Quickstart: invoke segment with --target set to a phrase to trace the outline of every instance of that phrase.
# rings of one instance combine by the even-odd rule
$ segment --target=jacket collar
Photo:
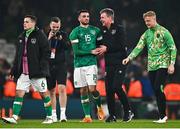
[[[150,28],[150,30],[154,31],[158,29],[160,25],[158,23],[154,26],[156,27]]]
[[[26,33],[25,29],[19,36],[19,38],[25,38],[26,34]],[[40,29],[36,26],[30,35],[34,34],[33,33],[38,31]]]
[[[108,29],[107,27],[103,26],[102,29],[104,30],[111,30],[115,28],[116,28],[116,24],[115,23],[111,23],[110,28]]]

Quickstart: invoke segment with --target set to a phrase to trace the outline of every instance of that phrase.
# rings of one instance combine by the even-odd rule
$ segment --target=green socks
[[[48,96],[43,99],[44,101],[44,105],[46,112],[47,116],[52,116],[52,108],[51,101],[49,96]]]
[[[24,99],[20,97],[16,97],[13,104],[13,115],[19,116],[20,111],[21,111],[23,100]],[[51,104],[50,97],[45,97],[44,100],[44,105],[46,112],[47,116],[52,116],[52,108]]]
[[[93,93],[92,91],[92,96],[96,106],[99,107],[101,107],[101,100],[100,95],[98,91],[94,91]]]
[[[85,117],[90,117],[90,105],[89,96],[87,95],[83,95],[85,96],[81,96],[81,103],[83,108],[84,114],[85,112]]]
[[[15,99],[13,105],[13,115],[19,116],[20,111],[21,111],[23,100],[23,98],[19,97],[15,97]]]

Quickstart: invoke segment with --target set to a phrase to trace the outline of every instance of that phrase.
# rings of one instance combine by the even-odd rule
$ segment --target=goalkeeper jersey
[[[156,70],[160,68],[169,68],[167,67],[171,64],[175,64],[176,57],[177,51],[173,38],[169,31],[165,28],[158,24],[153,28],[151,28],[145,31],[143,35],[141,37],[137,45],[133,50],[129,56],[128,56],[130,59],[131,60],[137,56],[143,49],[146,45],[147,46],[148,54],[148,71],[152,71]]]

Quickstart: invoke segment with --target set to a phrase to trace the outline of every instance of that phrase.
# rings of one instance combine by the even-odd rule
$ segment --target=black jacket
[[[46,35],[40,30],[36,27],[34,31],[29,35],[27,43],[27,54],[29,73],[29,77],[32,78],[36,78],[45,77],[49,76],[49,61],[50,49]],[[18,79],[19,77],[22,73],[22,59],[24,50],[25,38],[25,30],[18,38],[16,49],[16,54],[13,67],[11,73],[11,75],[14,75],[15,79]]]
[[[106,66],[116,65],[120,65],[122,64],[122,60],[127,56],[126,52],[125,37],[125,29],[120,25],[115,24],[111,24],[111,25],[110,29],[105,28],[107,27],[102,27],[103,41],[103,45],[107,46],[107,51],[105,53],[105,60]]]
[[[56,59],[50,59],[50,64],[58,64],[56,65],[60,64],[64,64],[65,62],[65,52],[70,46],[70,44],[67,39],[67,33],[64,33],[66,32],[59,30],[61,31],[56,32],[59,34],[55,34],[58,36],[52,37],[49,41],[49,43],[52,50],[53,48],[56,49],[55,58]],[[57,37],[57,38],[61,37],[60,39],[56,39],[55,37]]]

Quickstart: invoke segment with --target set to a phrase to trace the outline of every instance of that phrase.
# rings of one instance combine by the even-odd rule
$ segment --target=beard
[[[82,25],[89,25],[89,22],[81,22]]]

